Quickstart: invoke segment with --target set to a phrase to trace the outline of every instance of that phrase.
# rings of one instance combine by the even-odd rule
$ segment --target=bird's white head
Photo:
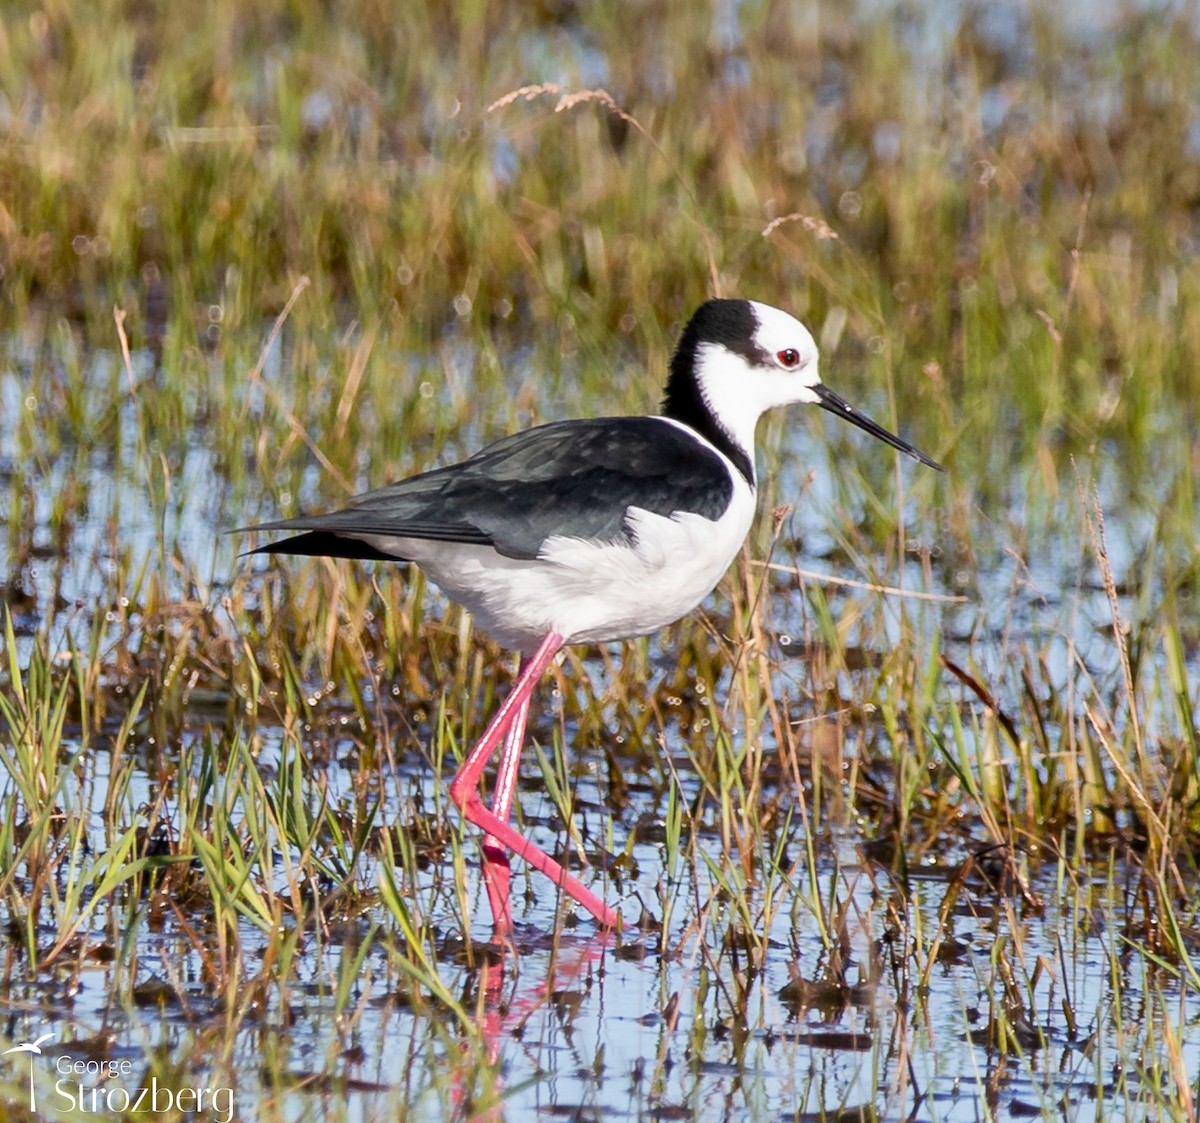
[[[935,469],[941,466],[855,409],[820,381],[818,347],[806,327],[796,318],[777,308],[754,301],[721,299],[703,303],[686,326],[673,359],[663,408],[666,415],[689,425],[714,441],[719,447],[728,444],[740,452],[743,470],[748,462],[752,480],[755,427],[760,416],[770,408],[796,403],[818,404]]]
[[[808,329],[792,315],[775,307],[753,301],[746,301],[756,325],[751,337],[752,347],[748,356],[744,395],[752,397],[759,403],[759,413],[777,406],[795,403],[814,403],[819,400],[813,388],[820,384],[818,348]]]

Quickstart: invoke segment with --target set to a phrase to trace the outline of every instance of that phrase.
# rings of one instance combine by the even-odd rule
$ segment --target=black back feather
[[[491,546],[504,557],[535,559],[547,538],[558,535],[605,542],[630,542],[625,512],[632,506],[666,517],[686,511],[715,521],[724,513],[733,495],[733,482],[720,456],[696,442],[689,432],[661,418],[624,417],[558,422],[527,430],[496,442],[460,464],[427,472],[360,496],[346,509],[269,523],[246,530],[292,530],[306,533],[258,548],[256,553],[293,553],[403,560],[376,540],[383,538],[414,538]]]

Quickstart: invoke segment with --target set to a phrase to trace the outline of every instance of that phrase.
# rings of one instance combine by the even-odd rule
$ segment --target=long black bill
[[[922,463],[938,471],[944,471],[944,467],[920,451],[910,444],[881,426],[842,398],[823,384],[819,383],[811,388],[818,397],[820,406],[860,428],[893,447],[911,456]]]

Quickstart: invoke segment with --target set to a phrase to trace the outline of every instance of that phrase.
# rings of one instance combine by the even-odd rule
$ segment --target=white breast
[[[562,536],[547,538],[536,560],[505,558],[490,547],[412,539],[373,537],[367,540],[377,547],[415,561],[450,598],[468,608],[487,633],[502,645],[529,653],[552,630],[574,643],[602,642],[650,633],[689,613],[716,585],[739,550],[754,517],[755,493],[736,471],[730,505],[717,521],[682,512],[668,518],[631,506],[625,518],[632,542],[605,543]]]

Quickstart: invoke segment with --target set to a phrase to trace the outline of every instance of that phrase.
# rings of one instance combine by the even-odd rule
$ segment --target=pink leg
[[[495,934],[499,939],[511,932],[510,891],[511,868],[506,847],[491,835],[485,835],[482,845],[483,875],[494,919]],[[493,796],[492,813],[506,823],[509,819],[519,771],[519,764],[530,700],[528,695],[514,712],[504,740]],[[522,658],[518,675],[518,682],[526,669],[528,660]]]
[[[619,927],[618,916],[552,858],[521,835],[497,814],[483,805],[478,789],[483,770],[499,741],[527,712],[531,693],[541,675],[562,645],[563,637],[551,631],[543,640],[533,655],[525,660],[512,690],[492,719],[478,743],[473,747],[450,786],[450,796],[468,821],[482,828],[498,846],[504,846],[543,873],[607,927]],[[505,737],[497,787],[497,800],[506,816],[509,808],[516,772],[516,759],[521,749],[521,737]],[[507,900],[507,881],[502,885],[489,883],[489,897],[497,930],[507,931],[511,923]],[[504,891],[503,907],[498,911],[492,889]],[[485,875],[490,861],[485,854]]]

